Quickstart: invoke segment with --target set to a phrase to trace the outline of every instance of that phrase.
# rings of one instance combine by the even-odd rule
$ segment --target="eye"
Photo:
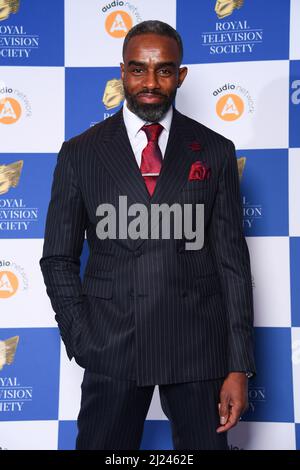
[[[143,71],[143,69],[139,67],[134,67],[136,68],[132,69],[132,72],[138,74],[142,73]]]
[[[171,70],[167,69],[160,69],[159,72],[160,75],[164,75],[166,76],[171,74]]]

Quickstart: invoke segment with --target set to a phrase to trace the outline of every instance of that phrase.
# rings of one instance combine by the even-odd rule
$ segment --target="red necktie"
[[[158,140],[159,136],[163,129],[162,125],[158,123],[153,123],[155,124],[145,125],[141,128],[146,134],[148,141],[147,146],[143,149],[142,153],[141,164],[140,168],[148,190],[149,194],[152,196],[155,188],[157,179],[160,172],[162,161],[162,154],[158,144]]]

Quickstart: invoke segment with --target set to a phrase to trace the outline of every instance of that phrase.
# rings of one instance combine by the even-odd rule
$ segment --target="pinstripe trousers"
[[[135,380],[120,380],[100,374],[85,371],[82,386],[81,408],[78,417],[78,433],[76,443],[76,450],[139,450],[142,438],[144,424],[154,391],[154,385],[146,386],[137,386]],[[159,391],[162,408],[170,422],[174,449],[187,450],[227,450],[227,438],[226,433],[217,434],[216,430],[219,425],[218,405],[220,388],[224,379],[197,381],[171,384],[159,385]]]

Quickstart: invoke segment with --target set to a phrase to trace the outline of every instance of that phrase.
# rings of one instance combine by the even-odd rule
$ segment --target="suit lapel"
[[[151,204],[160,204],[165,203],[169,205],[175,202],[180,191],[187,180],[190,167],[195,158],[194,153],[188,148],[188,144],[196,138],[189,124],[188,126],[184,116],[174,109],[172,122],[166,150],[162,165],[161,171],[152,198],[148,192],[145,183],[138,166],[129,140],[123,118],[122,109],[114,115],[96,142],[97,153],[102,163],[106,168],[118,187],[121,195],[127,195],[128,199],[128,205],[136,203],[142,203],[147,207],[149,216],[148,225],[150,227]],[[135,250],[146,240],[142,239],[133,240],[128,239],[127,242],[130,249]]]
[[[184,125],[184,121],[183,117],[178,111],[174,109],[173,114],[173,118],[166,150],[160,174],[152,197],[150,201],[152,203],[171,203],[176,201],[176,196],[186,182],[188,177],[188,172],[192,161],[193,155],[188,148],[188,142],[194,139],[193,131]]]
[[[101,160],[101,162],[106,168],[118,187],[121,195],[128,195],[128,201],[148,204],[150,198],[130,143],[124,122],[121,108],[121,110],[114,115],[106,127],[103,133],[96,142],[96,147],[98,156]]]

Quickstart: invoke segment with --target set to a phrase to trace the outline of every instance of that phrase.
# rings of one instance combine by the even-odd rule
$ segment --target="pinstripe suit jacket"
[[[47,217],[43,253],[40,263],[47,290],[69,358],[74,357],[83,368],[122,379],[136,379],[138,385],[164,384],[222,377],[231,371],[255,371],[253,355],[253,308],[251,276],[248,249],[242,232],[239,182],[234,147],[230,141],[174,109],[169,138],[161,171],[153,196],[149,196],[129,142],[121,110],[112,117],[63,144],[56,165]],[[117,208],[120,195],[127,195],[128,205],[142,203],[149,207],[151,203],[205,204],[205,241],[202,250],[185,251],[185,239],[99,239],[96,234],[96,209],[100,203],[111,203]],[[188,181],[191,164],[197,160],[205,160],[211,169],[210,179]],[[89,256],[82,283],[79,275],[80,259],[85,233],[89,247]],[[193,141],[200,143],[202,149],[195,151],[188,146]]]

